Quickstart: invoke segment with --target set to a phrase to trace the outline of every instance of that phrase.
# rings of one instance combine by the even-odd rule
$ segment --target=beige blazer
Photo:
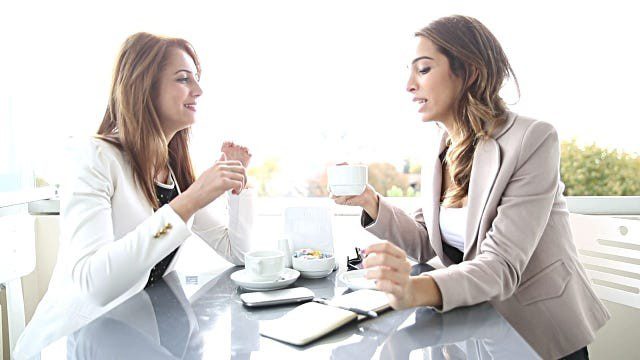
[[[412,215],[407,214],[381,197],[377,221],[366,227],[368,231],[403,248],[409,256],[422,263],[437,255],[447,267],[429,272],[441,289],[443,302],[442,311],[489,301],[496,309],[544,359],[556,359],[576,351],[593,341],[596,332],[611,316],[590,287],[586,274],[578,259],[569,224],[569,214],[563,193],[564,187],[559,175],[559,143],[556,131],[550,124],[510,113],[504,126],[495,130],[490,138],[477,144],[468,193],[468,213],[463,262],[455,265],[443,252],[439,221],[442,170],[438,155],[444,150],[446,135],[443,131],[428,152],[422,175],[423,207]]]

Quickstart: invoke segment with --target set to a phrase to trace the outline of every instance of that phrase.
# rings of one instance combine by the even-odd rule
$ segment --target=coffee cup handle
[[[255,273],[256,274],[261,274],[262,272],[263,264],[262,260],[258,260],[258,261],[251,264],[251,272]]]

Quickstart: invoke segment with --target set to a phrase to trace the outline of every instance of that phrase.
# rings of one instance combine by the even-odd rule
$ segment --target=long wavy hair
[[[439,51],[448,59],[452,73],[462,80],[463,85],[454,104],[454,122],[452,131],[456,134],[455,138],[460,140],[456,143],[450,143],[445,159],[449,165],[449,175],[452,180],[452,186],[444,193],[443,207],[457,207],[468,194],[472,165],[476,144],[489,136],[494,129],[506,122],[507,106],[499,93],[506,79],[513,77],[519,95],[519,86],[514,72],[499,42],[489,30],[478,20],[467,16],[455,15],[438,19],[414,34],[425,37],[434,43]]]
[[[200,74],[200,62],[191,44],[184,39],[163,37],[141,32],[127,38],[119,52],[114,70],[109,101],[103,120],[95,136],[116,146],[125,154],[131,166],[135,180],[154,209],[160,207],[155,192],[154,180],[160,170],[170,166],[175,175],[177,184],[183,192],[194,182],[195,177],[189,153],[190,128],[178,131],[169,142],[163,132],[158,114],[156,102],[159,83],[159,76],[166,64],[171,49],[176,48],[184,51],[191,56]]]

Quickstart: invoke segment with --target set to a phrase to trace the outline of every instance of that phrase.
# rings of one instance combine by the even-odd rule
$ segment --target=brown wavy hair
[[[519,86],[514,72],[499,42],[489,30],[478,20],[467,16],[456,15],[437,19],[414,35],[424,36],[435,44],[437,49],[448,59],[452,73],[461,79],[463,85],[454,104],[454,120],[453,129],[459,142],[450,145],[445,158],[449,165],[449,174],[452,180],[452,187],[445,192],[443,206],[452,207],[459,205],[468,193],[472,165],[476,144],[489,136],[494,129],[506,122],[507,106],[499,94],[506,78],[513,77],[519,94]]]
[[[194,182],[195,177],[188,149],[190,133],[190,127],[176,133],[170,141],[165,138],[158,115],[156,103],[160,74],[167,62],[170,49],[175,48],[182,50],[192,57],[199,74],[201,70],[199,60],[191,44],[183,39],[157,36],[149,33],[139,32],[127,38],[119,52],[114,70],[109,101],[103,120],[95,136],[114,145],[122,151],[130,163],[135,180],[154,209],[160,207],[155,192],[154,180],[160,171],[169,165],[174,172],[177,184],[183,192]]]

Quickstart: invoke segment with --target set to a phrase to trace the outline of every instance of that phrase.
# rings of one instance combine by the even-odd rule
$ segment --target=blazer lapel
[[[440,135],[440,142],[438,147],[432,146],[428,156],[425,160],[421,176],[422,180],[422,190],[423,202],[422,206],[423,214],[432,247],[436,253],[441,259],[445,258],[442,249],[441,236],[439,222],[440,198],[442,182],[442,165],[439,158],[439,154],[443,151],[446,143],[447,133],[442,131]]]
[[[493,187],[501,162],[499,145],[494,138],[489,138],[479,142],[476,149],[473,161],[468,194],[468,214],[463,261],[469,258],[470,249],[476,244],[479,226],[489,195]]]

